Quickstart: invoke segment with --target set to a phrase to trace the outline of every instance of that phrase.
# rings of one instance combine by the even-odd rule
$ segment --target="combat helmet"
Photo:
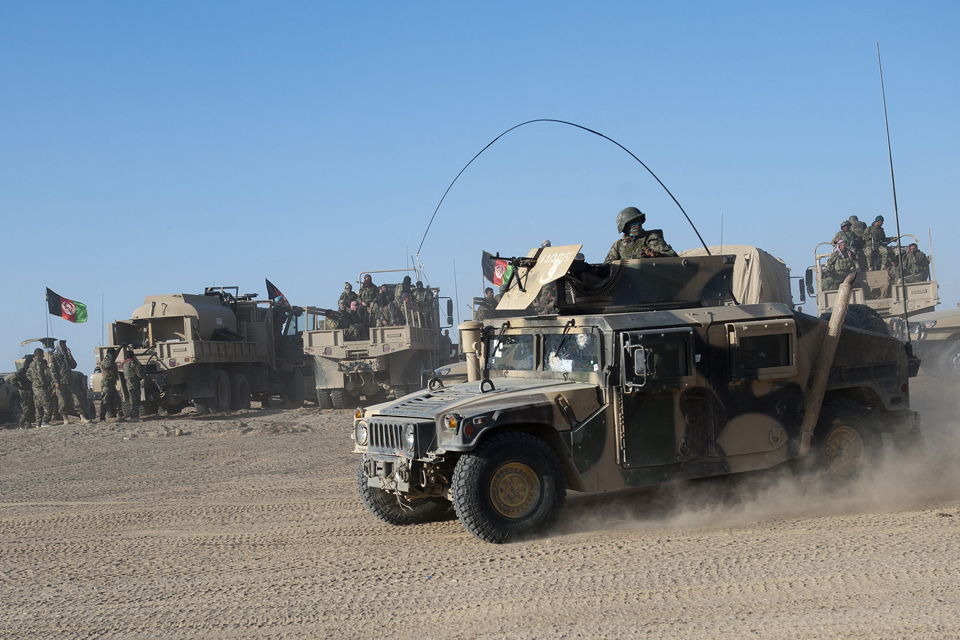
[[[841,231],[844,227],[848,226],[851,226],[851,222],[848,218],[848,220],[844,220],[840,223],[840,227]]]
[[[645,214],[635,207],[627,207],[619,212],[617,216],[617,226],[618,230],[622,235],[629,228],[630,224],[638,220],[642,226],[645,221]]]

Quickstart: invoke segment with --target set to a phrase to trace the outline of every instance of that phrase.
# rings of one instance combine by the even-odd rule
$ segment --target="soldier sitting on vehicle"
[[[848,248],[854,249],[854,241],[858,239],[855,233],[851,229],[851,222],[848,220],[843,220],[840,225],[840,231],[837,232],[832,241],[832,243],[835,247],[840,239],[846,239]]]
[[[494,317],[496,306],[496,301],[494,295],[494,291],[492,287],[486,287],[484,290],[484,297],[481,299],[474,298],[476,305],[474,312],[474,320],[481,321],[485,319]]]
[[[665,241],[661,230],[644,230],[642,226],[646,218],[645,214],[635,207],[627,207],[617,214],[617,228],[623,236],[612,245],[604,263],[620,260],[639,258],[668,257],[677,257],[676,253]]]
[[[344,292],[340,296],[339,300],[345,301],[346,305],[349,305],[353,301],[358,299],[358,295],[353,291],[352,286],[349,282],[345,282]]]
[[[343,326],[345,340],[362,340],[368,338],[368,328],[364,323],[359,312],[359,302],[355,300],[350,303],[350,308],[345,311],[341,319],[341,326]]]
[[[828,291],[839,289],[840,284],[844,281],[849,274],[857,272],[857,261],[856,256],[853,251],[847,248],[847,242],[844,238],[838,241],[836,250],[832,253],[823,270],[822,283],[823,290]]]
[[[375,326],[375,317],[373,313],[373,306],[378,294],[378,289],[372,281],[372,275],[366,274],[364,278],[358,294],[358,300],[360,304],[360,312],[369,326]]]
[[[903,254],[902,263],[903,282],[907,284],[923,282],[928,282],[930,278],[929,259],[923,252],[919,250],[917,243],[911,243]],[[900,270],[899,266],[894,271],[894,280],[898,285],[900,282]]]
[[[858,216],[854,215],[849,216],[849,221],[851,225],[851,230],[854,235],[858,238],[862,238],[867,227],[866,223],[859,220]]]

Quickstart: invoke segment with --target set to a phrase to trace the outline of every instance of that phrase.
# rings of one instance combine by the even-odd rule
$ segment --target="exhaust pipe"
[[[801,428],[801,443],[797,458],[802,458],[808,453],[811,445],[813,433],[817,423],[822,405],[828,379],[852,293],[852,283],[856,276],[857,271],[847,276],[839,288],[837,300],[830,319],[827,334],[824,340],[819,361],[819,365],[809,394],[803,422]]]
[[[468,382],[472,382],[480,380],[481,376],[480,364],[481,336],[483,324],[477,321],[465,321],[458,325],[458,330],[460,334],[462,349],[466,357],[467,367],[467,378]]]

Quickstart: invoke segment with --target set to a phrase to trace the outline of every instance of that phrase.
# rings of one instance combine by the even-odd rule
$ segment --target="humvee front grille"
[[[377,449],[394,450],[399,450],[403,449],[403,440],[404,424],[396,422],[390,422],[372,421],[368,423],[369,437],[369,446]]]

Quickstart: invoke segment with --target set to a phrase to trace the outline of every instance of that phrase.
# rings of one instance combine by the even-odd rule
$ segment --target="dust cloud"
[[[738,526],[768,520],[934,508],[940,504],[960,498],[960,385],[936,378],[923,376],[911,381],[911,407],[921,415],[924,445],[920,450],[908,453],[896,450],[889,436],[884,435],[883,455],[874,468],[849,485],[838,487],[824,478],[792,471],[790,464],[767,470],[724,477],[671,483],[659,486],[598,495],[568,494],[567,506],[554,533],[560,535],[593,531],[601,529],[660,530]]]

